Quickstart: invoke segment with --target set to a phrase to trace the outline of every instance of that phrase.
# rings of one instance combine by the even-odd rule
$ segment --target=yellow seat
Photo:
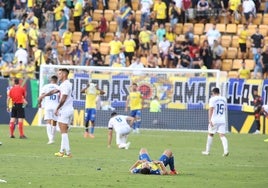
[[[254,23],[252,24],[259,25],[262,23],[262,17],[263,17],[261,13],[257,13],[256,16],[257,17],[254,17],[252,22]]]
[[[114,39],[114,33],[113,32],[109,32],[105,34],[104,42],[108,43],[112,40]]]
[[[236,34],[237,32],[237,24],[227,24],[226,29],[226,33],[231,34]]]
[[[221,70],[224,71],[231,71],[232,69],[233,64],[233,60],[231,59],[224,59],[222,62]]]
[[[109,0],[108,3],[109,10],[118,10],[119,6],[119,4],[118,0]]]
[[[211,23],[206,23],[205,26],[204,32],[207,33],[209,29],[210,30],[213,26],[213,24]]]
[[[182,34],[183,24],[179,23],[175,25],[175,33],[178,35]]]
[[[100,10],[96,9],[95,11],[94,9],[93,16],[93,20],[96,21],[100,21],[102,17],[103,13],[103,10]]]
[[[227,47],[227,48],[231,46],[232,39],[231,35],[222,35],[221,38],[221,44],[223,47]]]
[[[233,61],[232,70],[239,70],[242,66],[242,59],[234,59]]]
[[[107,22],[108,21],[112,21],[114,18],[114,11],[110,9],[108,10],[107,8],[104,12],[104,16]]]
[[[184,23],[183,28],[183,34],[185,34],[188,30],[190,26],[193,27],[193,23]]]
[[[232,41],[231,46],[233,47],[237,47],[235,48],[239,47],[239,42],[238,44],[239,37],[238,36],[234,36],[232,37]]]
[[[101,41],[100,32],[94,32],[93,39],[94,42],[100,42]]]
[[[219,24],[216,24],[216,30],[217,30],[221,33],[225,33],[226,31],[226,25],[221,23],[217,23]]]
[[[83,32],[73,32],[72,38],[72,42],[75,43],[76,43],[80,41],[81,41],[82,33]]]
[[[238,78],[238,72],[236,71],[229,71],[228,73],[228,77],[231,78]]]
[[[109,48],[109,43],[102,42],[101,44],[100,42],[100,53],[103,55],[109,55],[109,50],[110,46]]]
[[[193,30],[195,35],[203,35],[204,33],[204,24],[202,23],[196,23],[194,26]]]
[[[251,71],[253,71],[255,66],[255,61],[252,59],[245,59],[245,64],[246,68],[250,70]]]
[[[268,26],[268,25],[267,25],[261,24],[263,25],[259,25],[259,31],[265,38],[267,36]]]
[[[113,21],[109,22],[109,32],[116,32],[117,30],[117,28],[118,26],[116,21]]]
[[[226,58],[229,59],[233,59],[237,58],[238,49],[235,47],[230,47],[227,49],[227,53]]]

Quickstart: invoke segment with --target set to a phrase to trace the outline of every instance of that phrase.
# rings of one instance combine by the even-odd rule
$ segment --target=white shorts
[[[58,116],[57,117],[57,121],[60,123],[68,124],[69,125],[73,119],[73,115],[74,111],[73,109],[70,109],[66,110],[59,110]]]
[[[214,124],[212,128],[209,124],[208,127],[208,133],[213,134],[217,133],[224,134],[226,133],[226,124],[224,123],[217,123],[219,124]]]
[[[127,141],[128,134],[131,132],[131,129],[132,131],[131,127],[126,127],[122,128],[116,132],[116,144],[120,144],[128,142]]]
[[[45,109],[44,120],[52,120],[57,121],[57,116],[55,114],[55,109]]]

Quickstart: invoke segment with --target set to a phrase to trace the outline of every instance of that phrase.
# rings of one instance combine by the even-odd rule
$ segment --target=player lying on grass
[[[131,173],[136,174],[145,174],[164,175],[169,175],[167,174],[173,175],[178,174],[175,169],[174,162],[174,157],[171,150],[167,149],[166,149],[160,157],[158,161],[152,161],[148,153],[147,149],[143,148],[141,148],[139,154],[139,160],[137,161],[131,166],[130,171]],[[166,167],[168,165],[169,165],[170,171],[169,173]]]

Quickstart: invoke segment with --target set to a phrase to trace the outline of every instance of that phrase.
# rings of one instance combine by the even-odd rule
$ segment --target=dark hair
[[[66,73],[69,74],[69,70],[65,68],[63,68],[61,69],[58,70]]]
[[[138,86],[137,83],[132,83],[132,85]]]
[[[117,112],[112,112],[111,115],[112,118],[113,116],[117,115]]]
[[[17,78],[15,78],[14,82],[15,84],[19,84],[19,79]]]
[[[219,88],[215,87],[216,88],[213,88],[212,92],[216,94],[219,94],[220,92]]]
[[[58,78],[56,75],[54,75],[51,77],[51,81],[52,80],[55,82],[57,82]]]
[[[140,173],[143,174],[150,174],[150,169],[148,168],[142,168],[141,170],[140,168]]]

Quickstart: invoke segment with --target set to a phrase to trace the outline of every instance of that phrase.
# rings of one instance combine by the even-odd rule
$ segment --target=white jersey
[[[45,97],[43,101],[42,106],[43,106],[45,110],[56,109],[59,103],[59,93],[55,93],[55,94],[48,96]],[[58,91],[59,87],[57,84],[48,83],[50,84],[46,84],[41,90],[41,93],[48,93],[53,90],[57,89]]]
[[[59,87],[60,93],[60,101],[63,95],[67,95],[66,101],[65,102],[61,108],[61,109],[66,110],[73,110],[73,95],[72,84],[69,80],[65,80],[65,81],[61,83]]]
[[[227,102],[226,98],[222,96],[214,96],[210,98],[209,103],[209,108],[214,108],[213,113],[211,119],[211,120],[213,124],[222,123],[226,123],[226,116]]]
[[[142,0],[140,1],[141,7],[141,12],[144,13],[150,13],[150,9],[153,4],[153,1],[151,0]]]
[[[110,128],[114,129],[116,133],[126,134],[130,132],[131,130],[131,128],[127,122],[127,120],[126,120],[128,116],[122,115],[117,115],[113,117],[109,120],[108,127],[109,128]]]

